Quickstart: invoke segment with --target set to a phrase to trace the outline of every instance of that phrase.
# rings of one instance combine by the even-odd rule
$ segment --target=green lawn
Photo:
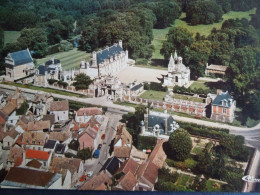
[[[186,100],[197,102],[204,103],[204,99],[190,96],[177,94],[174,94],[172,97],[172,98]]]
[[[4,45],[6,45],[8,43],[12,43],[16,42],[20,35],[20,31],[4,31]]]
[[[209,192],[221,192],[221,183],[209,180],[208,180],[206,184],[206,191]]]
[[[48,88],[40,87],[29,85],[17,83],[1,83],[3,84],[15,86],[17,87],[30,89],[35,90],[43,91],[48,93],[52,93],[68,96],[84,97],[88,97],[87,96],[75,93],[59,90]]]
[[[164,97],[169,93],[167,92],[156,91],[150,90],[145,91],[143,94],[141,94],[140,98],[151,99],[156,100],[160,100],[162,101]]]
[[[75,49],[65,52],[61,52],[54,54],[46,56],[45,58],[39,59],[36,60],[38,65],[42,64],[49,60],[53,57],[56,59],[60,59],[61,61],[62,66],[63,70],[69,70],[75,68],[75,69],[79,69],[80,64],[81,60],[86,59],[84,60],[89,61],[91,58],[91,54],[86,52],[77,50],[77,48],[73,48]]]
[[[186,28],[195,35],[198,32],[202,35],[208,36],[213,28],[215,28],[220,29],[224,21],[230,19],[236,19],[236,18],[240,19],[245,18],[249,20],[251,20],[251,14],[255,14],[256,13],[256,9],[252,9],[252,10],[246,12],[236,11],[232,11],[227,13],[223,15],[223,19],[221,22],[208,25],[200,25],[192,26],[188,24],[183,20],[186,16],[186,13],[182,13],[180,19],[175,20],[174,27],[182,27]],[[153,32],[154,38],[152,42],[152,46],[153,44],[155,48],[155,50],[153,54],[152,59],[164,59],[164,57],[160,54],[160,50],[162,47],[163,41],[167,40],[166,39],[166,36],[170,28],[169,26],[168,28],[162,29],[153,29]]]
[[[206,81],[194,81],[192,85],[190,87],[191,89],[198,88],[196,89],[200,88],[204,89],[202,90],[209,89],[209,87],[205,85]]]
[[[194,147],[191,152],[192,153],[197,155],[201,153],[202,152],[204,148],[198,147]]]

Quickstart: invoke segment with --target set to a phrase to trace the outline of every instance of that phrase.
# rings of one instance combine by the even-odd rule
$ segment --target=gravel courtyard
[[[123,83],[128,83],[136,81],[139,82],[144,82],[142,81],[151,82],[161,82],[157,79],[162,79],[162,75],[167,75],[168,72],[164,70],[159,70],[146,68],[130,66],[120,72],[116,75],[120,80]]]

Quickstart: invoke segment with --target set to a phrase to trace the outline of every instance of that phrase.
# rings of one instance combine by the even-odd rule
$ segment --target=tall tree
[[[171,28],[166,36],[167,40],[163,42],[163,45],[161,50],[160,51],[161,54],[163,55],[165,59],[169,59],[172,52],[177,51],[180,56],[184,56],[184,55],[187,50],[191,45],[193,42],[194,41],[192,36],[193,34],[189,32],[186,28],[178,27],[179,28],[174,27],[172,28]]]
[[[190,134],[185,130],[180,128],[172,133],[169,138],[169,147],[171,150],[174,157],[178,160],[183,161],[188,158],[189,155],[192,148],[192,142],[190,136]]]

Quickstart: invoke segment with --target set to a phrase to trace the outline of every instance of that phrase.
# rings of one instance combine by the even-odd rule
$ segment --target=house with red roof
[[[48,169],[51,161],[52,153],[44,151],[35,150],[31,150],[29,149],[25,151],[24,160],[23,164],[25,165],[29,163],[30,161],[35,160],[36,160],[42,164],[41,168],[42,167],[44,169]]]
[[[102,108],[94,107],[90,107],[86,108],[80,108],[75,114],[75,121],[81,123],[87,123],[90,119],[92,116],[101,115],[102,115]]]
[[[89,148],[91,148],[93,151],[96,147],[97,149],[98,141],[98,131],[93,128],[89,127],[88,127],[79,135],[78,140],[80,144],[80,149]]]
[[[50,103],[50,114],[54,114],[55,116],[55,122],[64,121],[68,120],[69,118],[69,104],[68,100],[63,100],[65,101],[54,101]]]

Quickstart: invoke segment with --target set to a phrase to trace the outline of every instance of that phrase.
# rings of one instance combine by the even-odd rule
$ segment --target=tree
[[[80,159],[85,161],[86,160],[90,158],[91,158],[92,153],[91,149],[87,148],[80,150],[77,152],[77,157],[80,158]]]
[[[59,51],[68,51],[73,49],[73,44],[68,41],[64,40],[62,40],[59,44],[59,48],[58,46]]]
[[[16,112],[18,116],[19,115],[25,115],[29,107],[28,103],[25,101],[24,101],[20,107],[21,108],[18,108]]]
[[[73,86],[77,87],[76,88],[76,90],[87,89],[88,89],[89,85],[94,82],[92,81],[94,80],[91,80],[89,76],[83,73],[81,73],[77,75],[76,76],[74,80],[76,81],[73,84]]]
[[[171,149],[172,153],[173,156],[178,160],[183,161],[188,158],[189,155],[192,148],[192,141],[190,137],[190,134],[185,130],[180,128],[172,133],[169,138],[169,148]]]
[[[68,147],[73,150],[77,151],[79,147],[80,144],[79,143],[77,140],[73,140],[69,143]]]
[[[163,45],[161,51],[160,49],[160,53],[164,56],[164,58],[168,60],[170,57],[171,53],[174,53],[172,52],[177,51],[180,56],[184,56],[185,53],[189,47],[190,47],[194,40],[193,39],[193,34],[188,31],[187,29],[181,27],[175,28],[177,27],[172,27],[174,28],[171,28],[166,36],[167,40],[163,42]]]
[[[189,23],[191,23],[191,25],[204,24],[211,24],[215,22],[219,22],[222,18],[222,16],[224,13],[221,6],[216,3],[216,1],[209,0],[206,0],[202,1],[194,1],[188,4],[187,8],[186,9],[186,18]]]

